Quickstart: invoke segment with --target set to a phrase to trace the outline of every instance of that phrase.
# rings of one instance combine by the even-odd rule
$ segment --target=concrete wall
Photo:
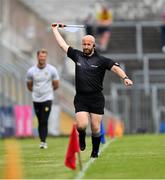
[[[18,50],[26,54],[30,57],[32,56],[35,60],[36,52],[38,49],[43,47],[47,49],[49,54],[49,59],[51,63],[56,65],[60,67],[63,63],[63,55],[62,51],[57,45],[52,33],[50,29],[50,25],[36,14],[17,0],[1,0],[1,3],[3,7],[3,12],[2,23],[3,27],[1,36],[3,40],[8,42],[11,46],[16,48]]]

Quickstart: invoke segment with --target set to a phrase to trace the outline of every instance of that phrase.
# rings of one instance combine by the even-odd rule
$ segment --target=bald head
[[[88,41],[94,44],[95,44],[95,38],[91,35],[85,35],[82,39],[82,43],[84,41]]]
[[[85,35],[82,39],[82,45],[83,51],[85,55],[90,56],[94,53],[95,42],[95,38],[91,35]]]

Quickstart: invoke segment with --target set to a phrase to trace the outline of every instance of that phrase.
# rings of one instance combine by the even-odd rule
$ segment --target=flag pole
[[[69,24],[64,24],[52,23],[52,27],[54,27],[58,26],[59,28],[66,27],[79,28],[85,28],[85,25],[81,25]]]
[[[82,153],[78,152],[78,157],[80,169],[81,172],[83,167],[82,165],[81,154]]]

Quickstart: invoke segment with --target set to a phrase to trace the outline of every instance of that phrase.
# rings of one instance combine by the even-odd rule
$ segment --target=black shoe
[[[84,151],[86,147],[85,136],[79,136],[79,140],[80,150],[83,151]]]
[[[98,152],[92,151],[91,156],[89,157],[94,158],[98,158]]]

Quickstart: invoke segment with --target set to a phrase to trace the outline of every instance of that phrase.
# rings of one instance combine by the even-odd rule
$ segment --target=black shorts
[[[98,26],[97,33],[98,34],[102,34],[106,32],[110,32],[111,31],[110,27],[106,26]]]
[[[50,111],[51,111],[52,101],[50,100],[43,102],[33,102],[34,109],[37,117],[39,121],[45,121],[45,120],[47,121],[49,117]]]
[[[102,93],[95,93],[97,94],[84,95],[76,94],[76,95],[74,99],[75,112],[85,111],[86,112],[98,114],[104,114],[104,111],[105,101],[104,97]]]

